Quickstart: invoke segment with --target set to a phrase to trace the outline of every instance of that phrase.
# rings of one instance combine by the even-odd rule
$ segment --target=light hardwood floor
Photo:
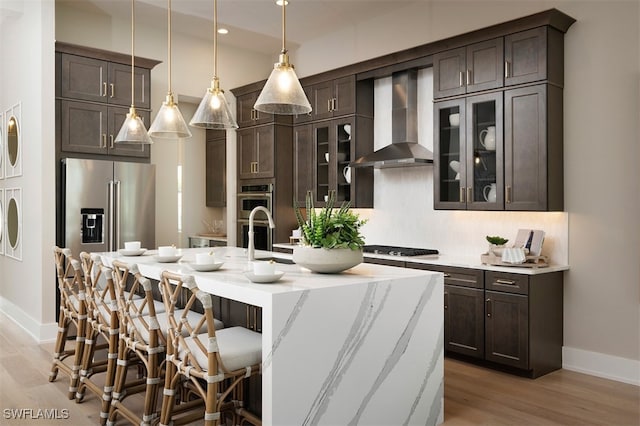
[[[630,385],[565,370],[561,370],[533,380],[490,370],[452,359],[445,358],[445,425],[596,425],[627,426],[640,425],[640,387]],[[78,404],[66,398],[67,378],[61,373],[55,383],[48,383],[52,344],[37,345],[31,338],[24,335],[19,327],[4,315],[0,313],[0,425],[69,425],[78,426],[98,424],[98,399],[88,391],[84,403]],[[44,409],[68,410],[68,419],[50,420],[14,419],[8,410],[13,408]],[[127,424],[121,421],[117,424]]]

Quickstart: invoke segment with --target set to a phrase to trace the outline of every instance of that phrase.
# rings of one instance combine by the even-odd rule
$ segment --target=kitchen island
[[[214,295],[262,307],[262,420],[264,425],[433,425],[443,422],[443,275],[439,273],[366,264],[362,264],[341,274],[327,275],[313,273],[295,264],[278,264],[277,269],[284,272],[283,278],[273,284],[253,284],[242,274],[248,267],[245,250],[233,247],[218,247],[214,252],[225,262],[220,270],[212,272],[196,272],[189,265],[198,253],[210,250],[198,248],[181,250],[182,258],[178,263],[158,263],[152,250],[139,257],[125,257],[115,252],[101,253],[104,264],[109,265],[114,258],[137,264],[141,274],[158,281],[163,270],[193,275],[199,288]],[[271,257],[274,253],[257,251],[255,257]]]

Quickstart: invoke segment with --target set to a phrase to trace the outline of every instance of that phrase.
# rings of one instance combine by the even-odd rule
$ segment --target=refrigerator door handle
[[[114,241],[114,232],[115,228],[114,219],[114,211],[115,213],[114,204],[114,181],[108,181],[108,197],[107,201],[108,221],[107,226],[108,232],[107,237],[107,251],[113,251]]]
[[[114,212],[114,246],[111,250],[116,251],[120,248],[120,237],[121,239],[120,230],[120,214],[121,184],[120,180],[115,180],[114,183],[115,189],[115,193],[113,198]]]

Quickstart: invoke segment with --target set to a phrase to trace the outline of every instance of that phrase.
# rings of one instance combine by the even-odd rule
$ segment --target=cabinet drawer
[[[406,267],[406,263],[405,262],[400,260],[389,259],[369,258],[365,257],[364,260],[365,263],[377,264],[382,265],[400,267]]]
[[[473,269],[431,265],[411,262],[407,260],[406,265],[407,268],[419,269],[440,272],[444,273],[444,284],[463,287],[478,288],[484,288],[484,276],[482,270],[475,270]]]
[[[485,275],[486,282],[485,287],[486,290],[491,290],[501,292],[528,295],[529,291],[529,280],[528,276],[524,275],[487,271]]]

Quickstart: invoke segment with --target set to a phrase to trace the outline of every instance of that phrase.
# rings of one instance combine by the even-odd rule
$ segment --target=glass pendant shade
[[[123,144],[151,144],[153,143],[141,119],[137,114],[134,108],[130,108],[130,112],[126,116],[126,118],[119,132],[116,137],[115,142]]]
[[[211,129],[236,129],[238,126],[232,114],[228,104],[224,96],[224,92],[219,87],[217,78],[213,78],[211,87],[207,89],[194,115],[189,124],[193,126]]]
[[[186,123],[177,105],[173,100],[173,96],[169,94],[160,109],[149,129],[149,135],[153,138],[162,138],[167,139],[186,138],[191,137],[191,133],[188,128]]]
[[[296,75],[293,65],[289,64],[288,59],[286,54],[281,54],[279,63],[274,64],[274,68],[267,81],[254,106],[256,110],[267,113],[287,115],[304,114],[311,112],[312,108]]]

